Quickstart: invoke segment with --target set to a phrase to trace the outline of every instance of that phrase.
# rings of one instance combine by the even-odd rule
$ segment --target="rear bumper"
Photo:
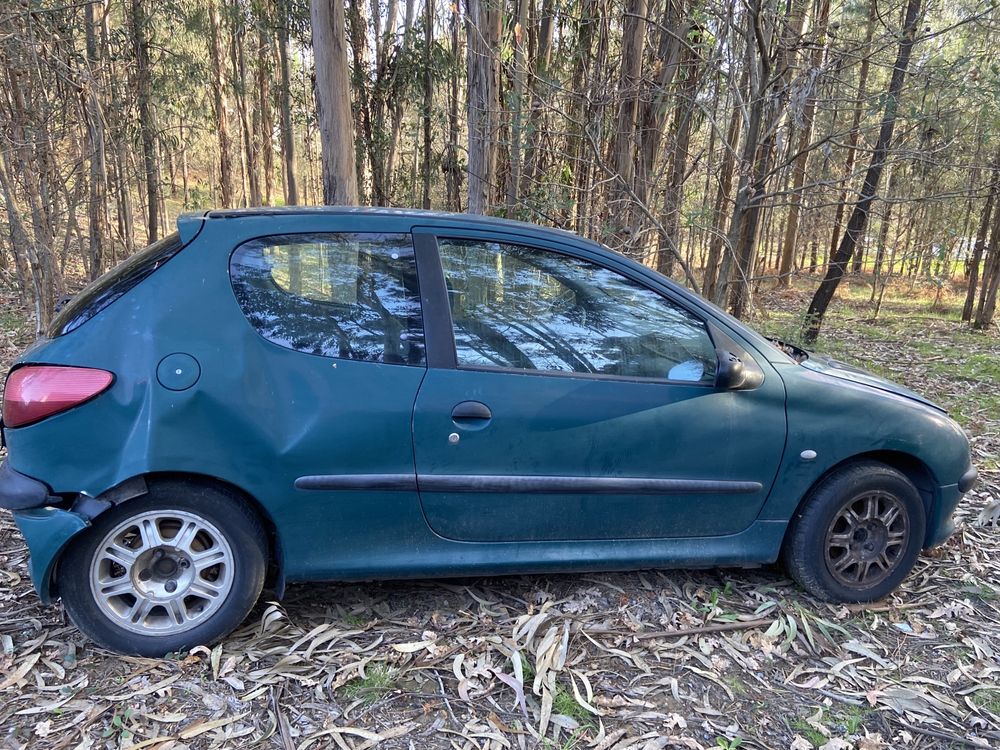
[[[72,537],[89,526],[87,519],[76,513],[55,508],[47,507],[13,512],[13,517],[29,548],[29,571],[35,590],[43,604],[51,604],[53,597],[52,583],[54,571],[61,552]]]
[[[52,505],[59,502],[59,498],[52,497],[49,487],[40,481],[20,473],[11,467],[8,460],[4,459],[0,466],[0,508],[16,511]]]
[[[52,584],[54,570],[60,554],[70,539],[89,525],[87,518],[81,514],[50,506],[63,502],[61,498],[52,495],[49,487],[40,481],[19,473],[5,459],[0,465],[0,508],[11,510],[15,521],[29,548],[29,570],[34,587],[41,601],[47,605],[53,600]]]

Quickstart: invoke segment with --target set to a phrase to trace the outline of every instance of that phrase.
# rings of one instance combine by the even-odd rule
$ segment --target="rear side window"
[[[413,248],[410,234],[354,233],[326,233],[318,234],[273,236],[256,239],[239,246],[231,257],[230,272],[236,298],[248,320],[261,336],[279,345],[310,354],[363,361],[422,366],[424,362],[423,328]]]
[[[71,332],[106,308],[149,276],[180,251],[185,246],[175,231],[132,256],[86,287],[68,302],[50,324],[48,336],[55,337]]]

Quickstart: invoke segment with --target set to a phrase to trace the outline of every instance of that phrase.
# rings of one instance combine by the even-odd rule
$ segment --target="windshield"
[[[87,286],[68,302],[53,320],[48,329],[48,336],[53,338],[71,332],[106,308],[153,273],[184,247],[178,233],[174,232],[145,248],[118,265]]]

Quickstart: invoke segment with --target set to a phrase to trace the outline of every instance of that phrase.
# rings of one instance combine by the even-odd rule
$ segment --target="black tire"
[[[74,624],[95,643],[119,653],[155,657],[214,642],[235,629],[252,609],[263,587],[267,560],[267,535],[256,513],[236,493],[179,479],[150,484],[148,493],[112,508],[95,518],[92,526],[74,538],[59,562],[56,579],[59,593]],[[123,549],[134,557],[119,565],[115,561],[115,552]],[[138,527],[155,529],[148,538]],[[118,596],[106,592],[131,588]],[[176,527],[175,537],[163,535]],[[130,620],[133,609],[141,619]],[[159,540],[159,544],[146,544],[149,539]],[[122,541],[108,545],[109,538]],[[201,590],[213,595],[200,596]]]
[[[876,461],[864,461],[845,466],[826,477],[811,491],[792,517],[782,550],[782,561],[789,574],[811,594],[821,599],[840,602],[869,602],[881,599],[895,589],[911,571],[925,539],[926,513],[921,496],[910,480],[897,470]]]

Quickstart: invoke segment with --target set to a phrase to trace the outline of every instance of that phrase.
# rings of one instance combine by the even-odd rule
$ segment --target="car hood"
[[[809,358],[800,363],[804,367],[837,378],[861,384],[913,400],[943,412],[947,413],[945,409],[910,389],[861,369],[834,359],[825,355],[810,353]]]

